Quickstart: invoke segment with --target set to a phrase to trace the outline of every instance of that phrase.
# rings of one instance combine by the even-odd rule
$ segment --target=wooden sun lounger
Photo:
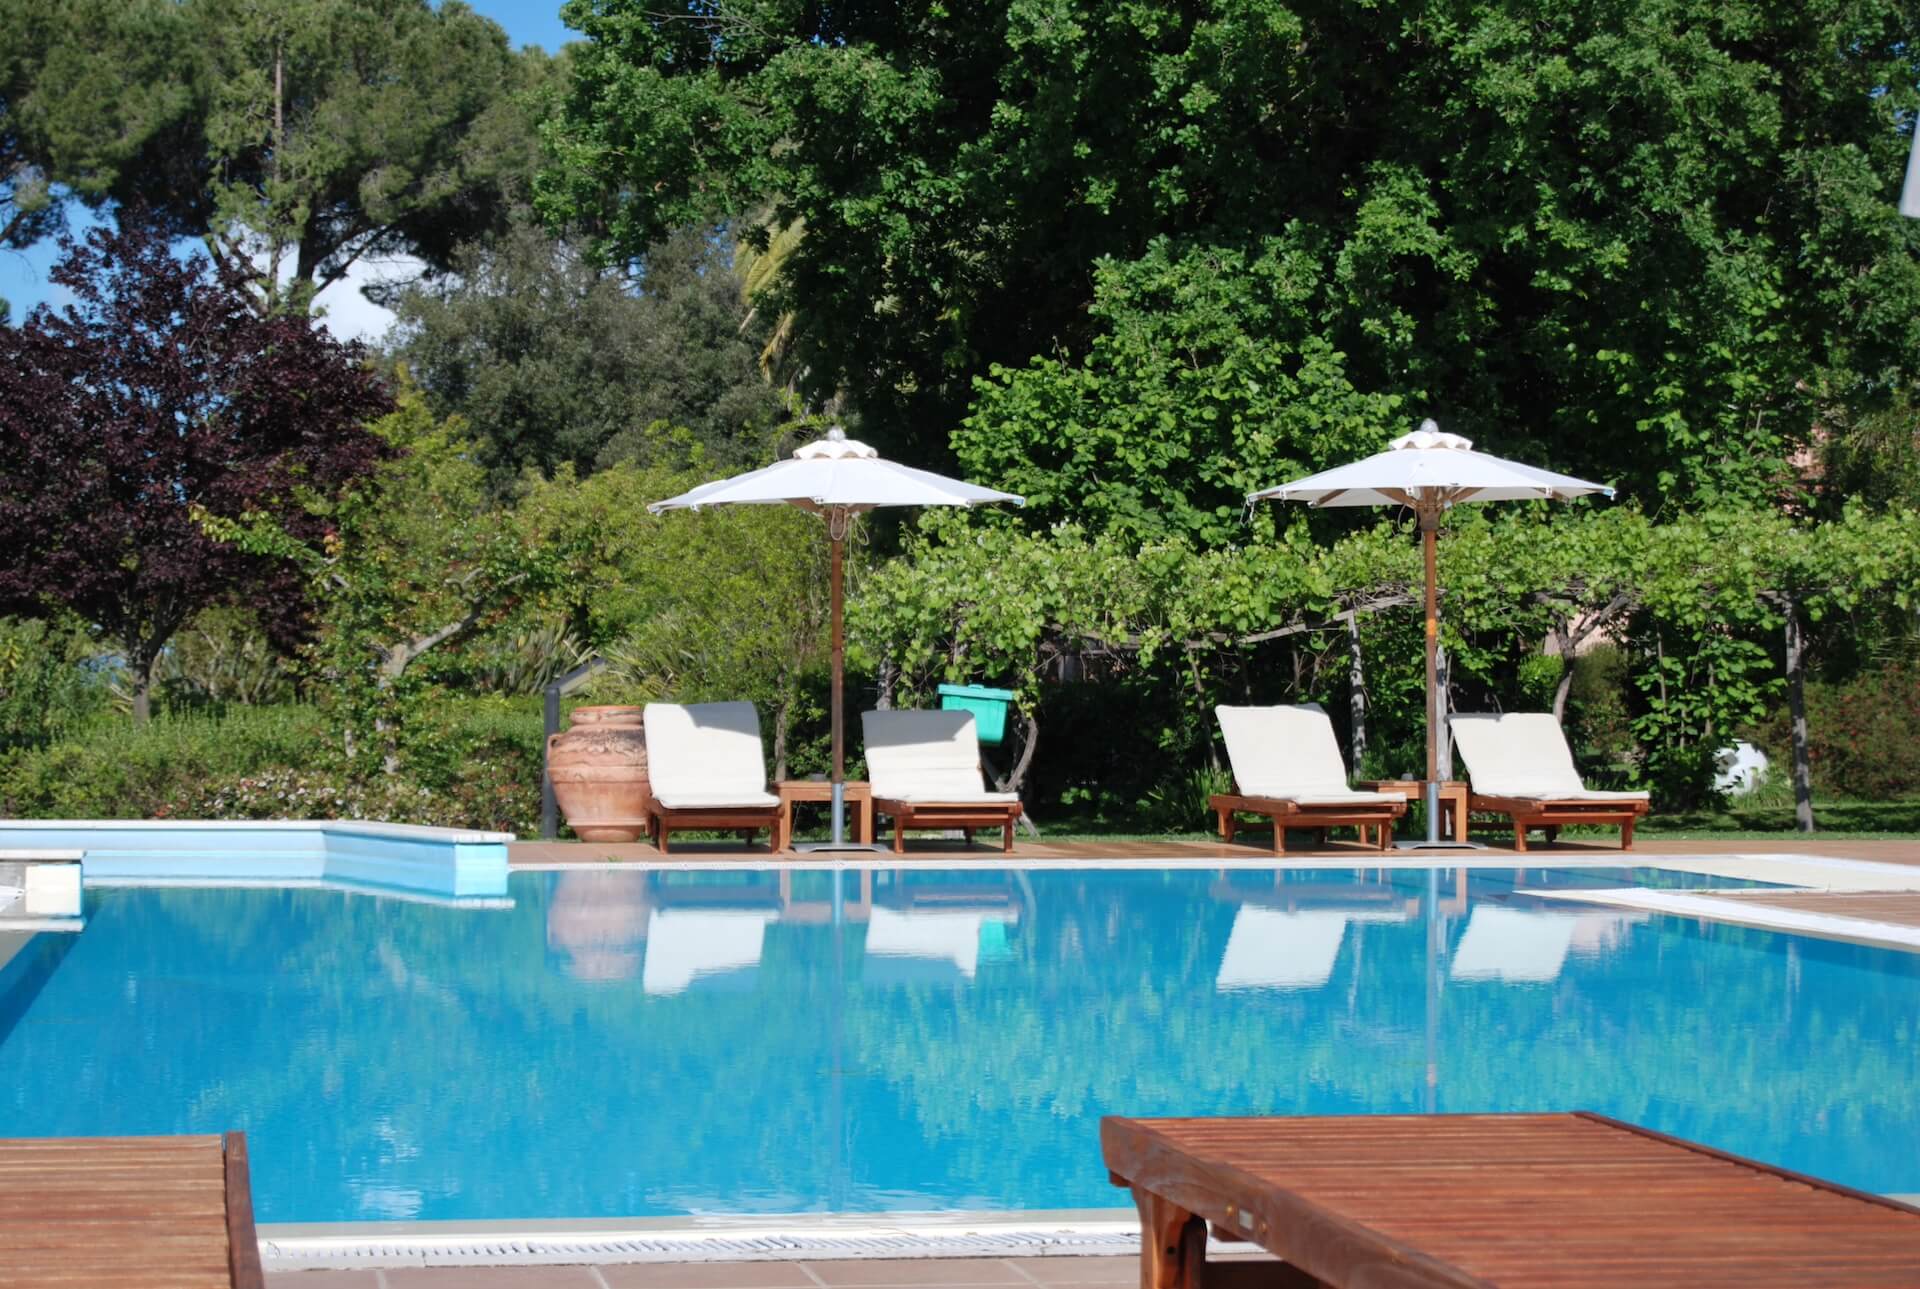
[[[1162,1289],[1244,1284],[1410,1289],[1496,1285],[1570,1289],[1744,1286],[1912,1285],[1920,1281],[1920,1210],[1590,1113],[1136,1120],[1109,1116],[1101,1124],[1102,1149],[1112,1182],[1131,1189],[1142,1223],[1141,1285]],[[1220,1238],[1256,1243],[1286,1264],[1206,1262],[1208,1224]]]
[[[1592,825],[1621,828],[1621,850],[1632,850],[1634,826],[1638,818],[1649,813],[1650,807],[1647,801],[1599,801],[1572,799],[1535,799],[1481,795],[1469,792],[1468,811],[1506,815],[1510,817],[1514,833],[1514,850],[1522,852],[1528,851],[1527,832],[1533,829],[1544,829],[1550,844],[1557,841],[1559,828],[1564,825]]]
[[[253,1216],[245,1137],[232,1131],[224,1135],[0,1140],[0,1225],[4,1225],[4,1251],[0,1251],[0,1283],[19,1289],[138,1286],[142,1289],[263,1289],[264,1279]]]
[[[777,851],[783,843],[780,827],[783,812],[781,805],[736,807],[699,807],[679,808],[667,807],[649,797],[646,807],[646,826],[649,839],[663,855],[670,853],[670,836],[673,831],[706,830],[738,833],[745,844],[752,845],[758,830],[768,830],[770,847]]]
[[[970,843],[972,830],[999,827],[1002,831],[1002,853],[1011,853],[1015,827],[1022,813],[1021,802],[937,802],[876,798],[871,802],[874,817],[890,817],[893,822],[892,852],[896,854],[905,854],[905,832],[910,829],[962,829]]]
[[[1376,804],[1308,805],[1282,798],[1251,796],[1235,794],[1215,794],[1208,799],[1217,816],[1219,836],[1227,843],[1234,842],[1237,830],[1236,812],[1262,815],[1273,824],[1273,854],[1284,854],[1286,828],[1316,829],[1322,848],[1327,845],[1327,832],[1333,826],[1354,826],[1360,829],[1363,842],[1367,840],[1367,830],[1372,827],[1378,831],[1377,849],[1384,851],[1391,848],[1394,822],[1408,810],[1404,800]]]

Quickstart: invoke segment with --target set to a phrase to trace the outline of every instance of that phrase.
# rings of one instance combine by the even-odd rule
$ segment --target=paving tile
[[[381,1289],[378,1272],[370,1270],[334,1270],[309,1270],[268,1273],[265,1277],[266,1289]]]
[[[786,1261],[763,1262],[689,1263],[602,1265],[599,1270],[610,1289],[815,1289],[818,1283],[798,1263]]]
[[[1091,1289],[1115,1286],[1125,1289],[1136,1289],[1139,1279],[1139,1260],[1134,1257],[1052,1256],[1006,1259],[1008,1263],[1048,1289]]]
[[[876,1260],[813,1261],[806,1264],[826,1285],[836,1289],[843,1287],[905,1287],[938,1286],[947,1289],[976,1286],[1020,1286],[1031,1289],[1032,1281],[1001,1259],[920,1259]]]
[[[584,1266],[523,1266],[519,1267],[435,1267],[389,1269],[383,1272],[388,1289],[538,1289],[600,1289],[601,1282],[592,1269]]]

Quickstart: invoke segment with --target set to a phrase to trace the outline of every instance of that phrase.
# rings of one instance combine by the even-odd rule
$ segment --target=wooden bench
[[[137,1286],[152,1289],[264,1289],[264,1280],[253,1217],[245,1137],[234,1131],[224,1135],[0,1140],[0,1225],[4,1225],[4,1249],[0,1251],[0,1282],[15,1289]]]
[[[1920,1209],[1592,1114],[1548,1114],[1159,1119],[1104,1118],[1101,1127],[1103,1153],[1113,1183],[1130,1188],[1142,1219],[1142,1289],[1183,1289],[1230,1284],[1367,1286],[1372,1289],[1501,1285],[1569,1289],[1743,1286],[1913,1285],[1920,1282]],[[1207,1262],[1208,1224],[1220,1238],[1255,1243],[1283,1262]]]

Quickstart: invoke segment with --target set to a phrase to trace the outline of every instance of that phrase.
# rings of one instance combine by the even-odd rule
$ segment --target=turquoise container
[[[938,688],[941,709],[967,711],[974,715],[979,743],[989,746],[999,746],[1005,739],[1007,711],[1015,696],[1014,691],[975,685],[957,685],[941,684]]]

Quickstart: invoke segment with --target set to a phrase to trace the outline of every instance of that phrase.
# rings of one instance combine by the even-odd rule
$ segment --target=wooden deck
[[[1744,905],[1759,905],[1764,907],[1920,929],[1920,892],[1809,892],[1729,891],[1715,893]]]
[[[155,1289],[260,1289],[264,1282],[254,1229],[244,1138],[234,1133],[220,1136],[0,1140],[0,1283],[21,1289],[139,1286]]]
[[[1548,866],[1557,857],[1588,859],[1614,858],[1628,865],[1665,856],[1806,855],[1920,866],[1920,840],[1825,840],[1817,836],[1759,840],[1642,839],[1624,855],[1614,840],[1603,838],[1564,839],[1555,845],[1530,847],[1523,860],[1511,849],[1492,845],[1472,854],[1476,863],[1513,855],[1520,867]],[[1009,857],[995,846],[917,837],[908,841],[908,861],[956,861],[988,864],[1034,860],[1112,860],[1137,862],[1220,859],[1240,862],[1272,858],[1268,844],[1171,839],[1140,841],[1018,839]],[[587,843],[572,841],[520,841],[509,845],[510,860],[514,865],[659,861],[661,853],[648,843]],[[794,862],[804,857],[771,852],[766,846],[742,847],[737,842],[676,842],[670,859],[676,863]],[[1378,849],[1336,839],[1328,848],[1307,848],[1302,840],[1284,858],[1303,861],[1348,859],[1370,867],[1382,859]],[[1403,852],[1398,859],[1448,865],[1446,853]],[[854,854],[849,857],[897,862],[896,857]]]
[[[1564,1289],[1738,1284],[1747,1287],[1913,1285],[1920,1276],[1920,1210],[1606,1119],[1582,1114],[1103,1120],[1101,1143],[1114,1182],[1132,1187],[1143,1220],[1142,1285],[1182,1289],[1204,1282],[1205,1223],[1263,1246],[1303,1274],[1269,1283],[1389,1286],[1538,1286]]]

